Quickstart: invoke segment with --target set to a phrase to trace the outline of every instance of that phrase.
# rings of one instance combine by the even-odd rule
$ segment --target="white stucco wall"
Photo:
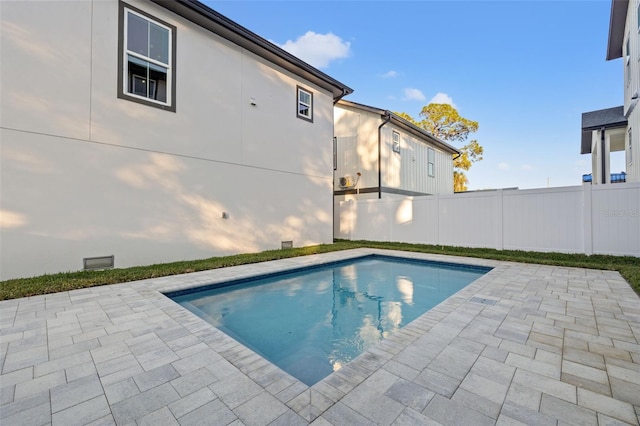
[[[279,248],[282,240],[293,240],[295,246],[332,242],[332,169],[333,99],[330,93],[146,0],[127,3],[177,27],[176,113],[169,112],[117,98],[118,3],[114,1],[65,1],[23,2],[4,1],[0,3],[2,23],[0,128],[0,279],[82,269],[82,257],[115,255],[116,267],[121,267]],[[296,85],[301,85],[314,93],[314,123],[296,118]]]
[[[429,194],[453,194],[453,163],[451,155],[407,132],[390,122],[384,125],[381,130],[382,140],[381,149],[382,183],[384,187]],[[334,107],[335,127],[335,134],[337,138],[337,166],[334,190],[343,189],[338,185],[340,176],[350,175],[354,176],[359,171],[362,175],[356,188],[372,188],[378,186],[378,128],[383,122],[380,114],[339,104]],[[428,148],[433,148],[435,152],[435,177],[428,176]],[[393,131],[400,133],[400,153],[394,152],[392,136]],[[369,198],[372,194],[362,194],[357,198]],[[394,194],[383,193],[383,197],[388,197]]]

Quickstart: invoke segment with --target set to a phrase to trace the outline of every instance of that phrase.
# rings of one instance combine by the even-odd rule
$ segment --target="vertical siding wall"
[[[381,130],[382,141],[381,145],[382,187],[431,194],[453,194],[453,166],[452,155],[426,143],[391,123],[386,123]],[[379,114],[339,105],[334,108],[335,126],[334,130],[337,140],[337,164],[334,190],[340,190],[339,178],[343,176],[355,176],[359,171],[361,175],[357,188],[372,188],[378,186],[378,127],[384,122]],[[435,150],[435,176],[428,176],[428,147]],[[395,130],[400,136],[400,152],[394,152],[392,134]]]
[[[335,208],[334,232],[335,238],[355,240],[396,241],[412,243],[534,251],[640,256],[640,182],[610,185],[569,187],[527,190],[502,190],[459,194],[372,200],[354,200],[337,202]]]
[[[639,0],[628,1],[628,6],[622,50],[622,58],[624,93],[624,110],[626,115],[628,115],[628,127],[632,132],[632,139],[633,147],[631,153],[629,150],[629,134],[625,134],[625,145],[627,177],[627,182],[640,182],[640,107],[637,99],[632,99],[635,93],[640,93],[640,34],[638,28],[638,10]],[[629,38],[630,55],[629,60],[629,68],[627,72],[626,43]],[[626,75],[628,71],[630,78]],[[628,113],[632,107],[631,114]]]

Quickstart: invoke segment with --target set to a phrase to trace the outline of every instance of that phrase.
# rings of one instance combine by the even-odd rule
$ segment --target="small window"
[[[393,131],[392,135],[393,140],[393,144],[392,148],[394,152],[400,153],[400,135],[398,132],[394,131]]]
[[[633,161],[632,150],[633,143],[632,145],[632,128],[629,128],[628,131],[628,160],[627,158],[628,165],[632,165]]]
[[[627,81],[627,85],[629,85],[631,81],[631,64],[630,66],[631,61],[630,40],[630,35],[628,35],[625,47],[625,53],[626,69]]]
[[[119,58],[119,79],[118,97],[168,110],[175,111],[175,40],[176,28],[126,4],[121,2],[119,27],[120,31]]]
[[[433,177],[435,176],[435,150],[431,148],[428,148],[428,176]]]
[[[306,120],[313,122],[313,93],[302,88],[303,87],[297,86],[297,117]]]

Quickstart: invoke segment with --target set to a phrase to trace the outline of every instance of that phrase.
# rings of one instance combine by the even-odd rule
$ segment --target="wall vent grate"
[[[470,299],[471,302],[488,305],[494,305],[498,302],[495,300],[479,297],[474,297]]]
[[[83,270],[93,270],[110,269],[114,267],[114,254],[109,256],[89,257],[83,258]]]
[[[284,249],[288,249],[293,248],[293,241],[282,241],[281,244],[281,248]]]

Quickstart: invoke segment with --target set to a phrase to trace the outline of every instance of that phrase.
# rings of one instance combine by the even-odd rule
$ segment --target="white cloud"
[[[334,35],[333,33],[319,34],[312,31],[309,31],[295,40],[296,41],[289,40],[282,44],[278,44],[281,48],[303,60],[313,66],[319,68],[324,68],[328,66],[331,61],[342,58],[347,58],[350,54],[350,42],[344,41],[338,36]]]
[[[413,100],[424,101],[426,98],[422,92],[418,89],[412,88],[405,88],[404,91],[404,96],[403,100]]]
[[[502,162],[498,164],[498,169],[505,171],[510,169],[510,167],[508,163]]]
[[[529,171],[534,170],[534,167],[528,164],[524,164],[521,166],[522,170]]]
[[[444,104],[448,104],[455,108],[457,108],[452,99],[448,94],[440,92],[439,92],[429,101],[429,103]]]
[[[381,75],[381,77],[386,78],[394,78],[398,76],[398,72],[394,70],[389,70],[389,71]]]

